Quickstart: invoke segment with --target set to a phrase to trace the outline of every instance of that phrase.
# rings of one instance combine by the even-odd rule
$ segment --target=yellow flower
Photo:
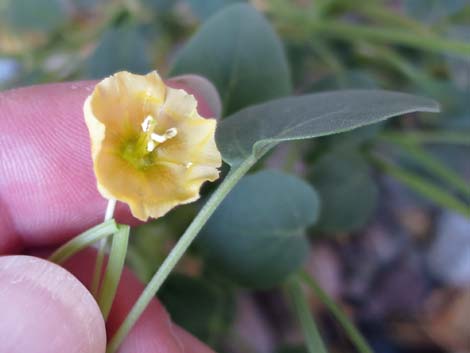
[[[114,199],[127,203],[135,217],[144,221],[151,217],[157,218],[162,216],[175,206],[195,201],[199,198],[199,190],[204,181],[215,181],[219,176],[218,168],[221,164],[221,156],[216,146],[214,136],[216,125],[216,120],[202,118],[197,111],[197,102],[194,97],[183,90],[167,87],[155,70],[147,75],[137,75],[126,72],[119,72],[98,83],[93,92],[86,100],[84,106],[85,120],[90,133],[93,164],[99,191],[106,199]]]

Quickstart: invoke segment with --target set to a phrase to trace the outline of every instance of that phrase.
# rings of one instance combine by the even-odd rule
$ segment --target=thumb
[[[59,266],[38,258],[27,256],[5,256],[0,258],[0,325],[0,353],[39,353],[43,352],[56,353],[68,352],[73,353],[105,353],[106,340],[105,325],[98,307],[91,295],[79,281],[71,274]]]

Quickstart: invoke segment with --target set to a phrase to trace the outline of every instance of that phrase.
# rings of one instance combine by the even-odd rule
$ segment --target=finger
[[[174,324],[173,331],[178,338],[180,342],[184,348],[184,352],[193,353],[214,353],[208,346],[204,344],[196,338],[180,327]]]
[[[0,93],[0,206],[0,254],[15,252],[22,242],[26,246],[52,245],[60,243],[72,236],[102,221],[106,202],[97,192],[90,154],[90,142],[82,111],[83,102],[93,89],[95,82],[75,82],[27,87]],[[211,115],[209,102],[214,102],[217,94],[208,82],[201,78],[196,79],[191,75],[168,82],[179,87],[185,87],[199,99],[199,107],[201,115],[206,116]],[[119,204],[116,213],[119,222],[128,223],[131,219],[127,206]]]
[[[27,256],[5,256],[0,258],[0,352],[31,353],[38,352],[61,353],[66,352],[75,353],[101,353],[105,351],[106,339],[105,326],[98,306],[88,291],[76,278],[59,266],[38,258]]]
[[[212,353],[212,350],[185,331],[173,324],[168,314],[160,303],[155,299],[149,305],[124,341],[120,348],[119,353],[154,353],[158,352],[175,353]],[[144,288],[137,278],[126,268],[123,273],[107,323],[107,329],[108,337],[112,337],[119,326],[125,318]],[[69,260],[65,265],[84,285],[90,285],[92,277],[94,260],[96,252],[92,249],[88,249]]]

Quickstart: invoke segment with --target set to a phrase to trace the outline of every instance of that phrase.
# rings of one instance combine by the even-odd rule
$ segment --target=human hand
[[[68,352],[100,353],[105,351],[106,335],[111,338],[144,287],[128,269],[124,271],[106,327],[96,302],[85,287],[90,284],[94,266],[95,250],[88,249],[70,259],[62,268],[38,257],[11,254],[43,254],[86,229],[101,222],[107,202],[98,193],[92,168],[89,137],[82,113],[83,102],[93,89],[95,82],[74,82],[27,87],[0,93],[0,256],[0,297],[0,353]],[[161,304],[155,299],[143,314],[121,346],[119,353],[185,352],[208,353],[212,351],[189,334],[173,324]],[[168,80],[167,85],[185,89],[197,97],[199,104],[198,110],[202,116],[216,116],[220,114],[220,101],[213,87],[203,79],[193,75]],[[116,217],[119,223],[135,224],[126,206],[121,204],[116,209]]]

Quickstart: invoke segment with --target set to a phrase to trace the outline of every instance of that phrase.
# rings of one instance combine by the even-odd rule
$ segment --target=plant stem
[[[392,28],[355,24],[351,24],[333,20],[327,21],[310,21],[309,26],[310,30],[314,32],[320,32],[324,35],[341,39],[356,40],[360,39],[393,44],[404,45],[418,49],[441,53],[450,53],[464,55],[470,55],[470,44],[465,42],[447,39],[434,35],[417,35],[409,31],[405,31]]]
[[[416,174],[408,171],[386,160],[382,157],[375,156],[371,156],[371,161],[383,172],[390,175],[416,192],[443,207],[460,213],[470,219],[470,207],[460,200],[438,186]]]
[[[377,23],[384,24],[384,23],[399,28],[406,28],[420,35],[432,35],[431,29],[419,22],[399,12],[388,7],[375,4],[364,4],[358,5],[354,2],[348,2],[349,9],[364,15],[373,20]]]
[[[385,46],[375,45],[374,46],[368,45],[364,51],[364,55],[366,55],[372,60],[376,62],[382,62],[388,65],[393,69],[397,71],[406,78],[410,80],[415,83],[419,87],[425,88],[429,86],[430,82],[430,78],[428,77],[422,72],[411,64],[401,55],[396,51],[390,49]]]
[[[412,158],[436,177],[445,182],[455,190],[468,197],[470,197],[470,184],[456,172],[447,166],[431,154],[427,152],[417,144],[399,143],[398,143],[402,148],[406,155]]]
[[[121,225],[119,230],[113,237],[109,259],[106,268],[106,270],[99,296],[98,303],[105,321],[109,314],[115,295],[121,276],[126,256],[130,227],[126,225]]]
[[[154,297],[161,286],[196,237],[199,232],[222,201],[230,191],[243,176],[255,163],[256,159],[251,156],[237,166],[234,166],[220,186],[214,192],[176,244],[152,278],[111,340],[107,348],[107,353],[113,353],[117,350],[124,339],[147,306]]]
[[[96,299],[98,295],[98,289],[101,277],[102,270],[105,252],[107,247],[107,238],[100,240],[99,249],[95,261],[95,265],[91,288],[91,293]],[[106,221],[113,218],[115,208],[116,204],[116,200],[111,198],[108,202],[105,214],[104,220]]]
[[[314,320],[307,301],[301,287],[300,282],[297,276],[295,276],[288,281],[287,286],[287,290],[294,306],[295,312],[300,322],[308,352],[311,353],[327,353],[327,350],[319,332],[318,328]]]
[[[313,17],[309,14],[291,7],[286,9],[283,18],[289,22],[283,24],[287,26],[295,22],[297,28],[289,28],[293,35],[300,36],[304,39],[311,38],[313,33],[321,33],[322,35],[343,40],[366,40],[386,44],[392,44],[408,46],[417,49],[430,51],[439,53],[456,54],[467,56],[470,54],[470,43],[441,37],[437,34],[431,33],[428,35],[417,33],[409,30],[397,29],[397,27],[372,26],[335,20],[323,20]]]
[[[358,351],[362,353],[373,353],[372,347],[370,347],[365,339],[355,326],[343,311],[318,284],[315,279],[308,274],[304,271],[299,272],[299,277],[314,291],[316,296],[318,297],[344,329]]]
[[[50,261],[59,264],[63,263],[72,256],[78,252],[89,246],[99,240],[107,237],[118,231],[118,227],[114,220],[109,220],[89,229],[88,230],[73,238],[69,241],[57,249],[48,259]]]

